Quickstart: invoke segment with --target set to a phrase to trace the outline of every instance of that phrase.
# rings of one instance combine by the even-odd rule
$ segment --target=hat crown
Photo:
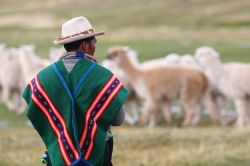
[[[97,36],[105,34],[105,32],[95,32],[92,26],[89,21],[85,17],[81,16],[70,19],[71,20],[66,21],[62,26],[62,29],[61,36],[54,40],[54,44],[56,45],[60,45],[69,43],[80,40],[95,36]]]
[[[81,16],[80,17],[76,17],[69,20],[65,22],[62,26],[62,37],[70,36],[76,34],[87,31],[94,28],[92,26],[90,23],[85,17]]]

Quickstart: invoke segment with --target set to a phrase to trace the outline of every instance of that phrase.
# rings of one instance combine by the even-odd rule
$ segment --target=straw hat
[[[54,44],[57,45],[61,45],[83,39],[91,37],[105,34],[104,32],[95,32],[92,26],[88,20],[85,17],[81,16],[80,17],[76,17],[69,20],[65,22],[62,26],[62,35],[55,40],[54,39]]]

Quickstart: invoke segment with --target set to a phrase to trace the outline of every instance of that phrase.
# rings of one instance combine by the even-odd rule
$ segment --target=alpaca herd
[[[4,44],[0,44],[0,63],[2,64],[0,67],[0,98],[2,103],[5,104],[8,110],[15,112],[16,114],[20,114],[25,113],[26,105],[21,96],[21,92],[34,76],[43,68],[48,65],[52,63],[54,59],[51,55],[53,51],[53,56],[57,55],[59,58],[62,49],[55,48],[51,48],[51,52],[49,55],[50,59],[43,59],[36,55],[34,45],[24,45],[17,48],[6,48]]]
[[[159,110],[162,111],[163,116],[167,124],[171,124],[171,102],[175,99],[180,99],[182,104],[183,110],[185,113],[185,118],[183,122],[183,126],[192,125],[190,124],[195,123],[195,116],[199,111],[199,105],[200,101],[203,97],[207,88],[208,84],[207,78],[204,73],[198,70],[192,68],[188,68],[184,66],[178,67],[173,65],[171,66],[164,66],[160,65],[153,68],[146,69],[145,66],[141,68],[136,59],[132,60],[121,47],[114,47],[108,54],[108,58],[118,65],[120,69],[124,72],[124,76],[136,93],[140,99],[145,101],[143,111],[138,122],[140,125],[144,125],[148,123],[152,126],[156,125],[157,116],[155,115],[160,113]]]
[[[107,59],[102,64],[116,74],[127,88],[133,95],[129,99],[127,104],[131,103],[134,105],[135,100],[141,104],[131,107],[132,113],[127,114],[128,122],[132,124],[155,126],[163,116],[166,124],[170,124],[172,120],[171,116],[173,107],[173,101],[179,101],[183,117],[182,126],[186,126],[195,125],[199,123],[204,112],[204,110],[210,115],[211,121],[214,125],[226,125],[235,122],[238,127],[244,127],[249,126],[250,120],[250,111],[248,106],[250,103],[249,87],[250,79],[250,64],[234,63],[221,63],[219,53],[210,47],[199,47],[193,55],[186,55],[170,54],[163,58],[151,60],[141,63],[138,62],[136,52],[128,47],[113,46],[108,52]],[[230,119],[226,116],[229,111],[228,106],[230,101],[234,101],[236,116]],[[142,104],[143,108],[139,108]],[[134,112],[137,112],[136,117]]]
[[[130,92],[130,95],[126,102],[127,109],[125,121],[129,124],[134,125],[155,126],[162,122],[167,125],[173,124],[173,111],[178,104],[179,112],[182,118],[181,126],[191,126],[196,125],[200,122],[204,112],[208,113],[213,125],[226,125],[234,122],[239,127],[245,127],[250,126],[250,89],[249,85],[250,81],[250,64],[236,63],[222,63],[218,52],[210,47],[202,47],[198,48],[193,55],[186,54],[182,56],[174,53],[169,54],[165,57],[146,61],[139,63],[136,51],[128,47],[118,46],[113,46],[108,50],[106,59],[100,64],[113,72]],[[64,54],[65,50],[61,48],[50,48],[48,58],[40,58],[35,52],[35,47],[32,45],[24,45],[17,48],[6,48],[5,44],[0,44],[0,69],[0,98],[2,103],[11,111],[20,114],[25,113],[26,105],[20,95],[25,86],[41,69],[57,60],[60,56]],[[236,111],[235,119],[229,121],[225,115],[229,112],[229,101],[233,101]]]

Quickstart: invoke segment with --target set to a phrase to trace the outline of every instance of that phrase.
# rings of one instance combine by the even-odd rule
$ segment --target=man
[[[94,55],[97,41],[95,36],[104,34],[104,32],[95,32],[90,23],[85,17],[76,17],[65,22],[62,26],[62,36],[53,42],[57,45],[63,45],[67,52],[55,63],[42,70],[29,84],[23,92],[23,96],[28,104],[28,110],[27,115],[33,125],[43,140],[47,149],[45,155],[45,159],[49,158],[52,165],[94,165],[98,166],[107,165],[112,165],[111,159],[112,151],[112,135],[110,131],[110,125],[121,125],[124,118],[124,108],[123,104],[128,95],[128,93],[119,80],[108,70],[98,65],[93,55]]]

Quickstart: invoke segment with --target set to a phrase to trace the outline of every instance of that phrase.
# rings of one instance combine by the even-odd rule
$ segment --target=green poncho
[[[82,153],[84,159],[89,161],[98,166],[102,166],[105,147],[105,139],[107,130],[108,130],[112,120],[123,104],[128,94],[127,90],[122,85],[118,79],[108,70],[91,61],[84,59],[80,59],[69,74],[60,59],[53,65],[51,65],[42,70],[29,84],[23,92],[23,96],[28,104],[28,108],[27,115],[33,125],[43,140],[47,149],[53,166],[70,165],[79,158]],[[70,90],[72,96],[68,95]],[[65,84],[69,89],[68,93]],[[77,144],[81,146],[79,150]]]

